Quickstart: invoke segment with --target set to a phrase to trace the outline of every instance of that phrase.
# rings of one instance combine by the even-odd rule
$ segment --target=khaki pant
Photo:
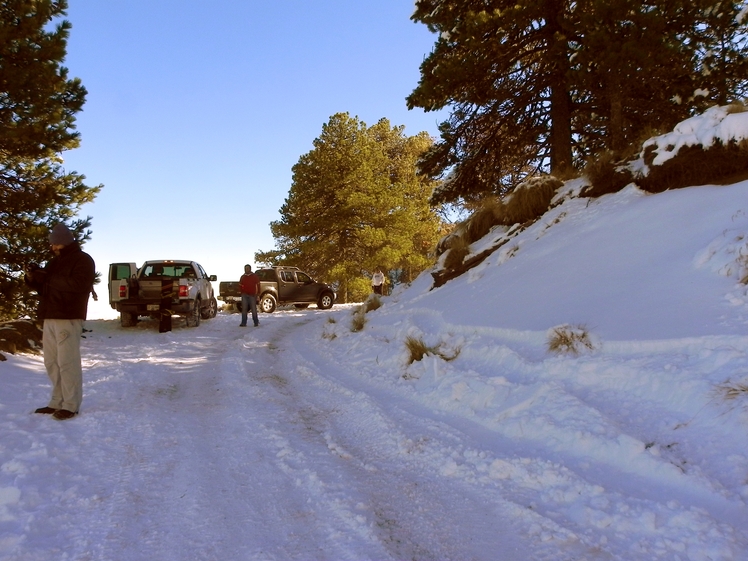
[[[52,395],[48,406],[57,409],[63,409],[74,412],[79,412],[82,399],[82,371],[80,349],[80,344],[84,320],[44,319],[43,344],[44,363],[49,377],[52,383]]]

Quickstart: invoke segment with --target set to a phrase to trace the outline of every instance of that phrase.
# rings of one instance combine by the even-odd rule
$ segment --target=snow
[[[680,148],[687,146],[701,145],[705,147],[711,146],[716,142],[726,145],[733,140],[739,141],[748,137],[748,111],[729,106],[714,106],[702,114],[688,119],[678,124],[673,131],[648,140],[643,145],[644,151],[652,145],[656,155],[652,165],[661,165],[676,155]]]
[[[738,561],[748,559],[748,287],[742,282],[748,271],[748,181],[727,186],[699,186],[649,196],[631,186],[618,193],[591,200],[570,197],[522,232],[493,231],[471,249],[477,253],[503,236],[511,239],[474,269],[434,290],[428,271],[369,311],[361,331],[351,330],[355,306],[336,306],[331,310],[284,310],[260,316],[261,327],[240,328],[238,315],[223,313],[193,329],[176,322],[173,332],[159,334],[152,320],[126,330],[115,320],[90,320],[82,345],[85,385],[82,415],[64,423],[31,412],[48,400],[49,388],[41,357],[19,355],[0,363],[0,560],[435,560],[536,561],[607,560]],[[568,355],[549,352],[548,337],[563,324],[572,333],[589,335],[590,346]],[[407,339],[423,342],[431,351],[420,360],[409,362]]]

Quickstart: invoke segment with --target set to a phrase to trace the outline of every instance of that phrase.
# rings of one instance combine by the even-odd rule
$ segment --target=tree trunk
[[[624,149],[625,143],[623,117],[623,108],[621,84],[617,73],[612,72],[608,74],[608,95],[610,116],[608,133],[611,151],[619,153]]]
[[[551,173],[555,175],[562,175],[572,167],[571,120],[571,102],[567,77],[570,69],[569,58],[569,48],[562,24],[564,16],[565,0],[546,0],[545,5],[547,41],[548,45],[548,65],[550,69],[550,97],[551,101],[550,114],[551,123],[550,138],[550,153]]]

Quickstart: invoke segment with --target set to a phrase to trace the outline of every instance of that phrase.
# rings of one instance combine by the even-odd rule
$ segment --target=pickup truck
[[[185,316],[187,327],[197,327],[202,319],[210,319],[217,315],[217,303],[211,281],[217,280],[215,275],[208,275],[201,265],[193,261],[181,260],[148,260],[138,269],[134,263],[111,263],[109,269],[109,300],[111,307],[120,312],[120,319],[122,327],[130,327],[136,325],[139,316],[159,317],[161,312],[162,292],[166,289],[166,296],[171,299],[168,311],[173,315]]]
[[[305,308],[312,304],[316,304],[319,309],[328,309],[332,307],[336,297],[334,290],[327,284],[316,282],[307,274],[301,271],[296,267],[274,267],[259,269],[255,272],[259,276],[261,292],[258,302],[258,310],[265,313],[272,313],[279,305],[293,305],[298,308]],[[218,299],[234,305],[237,310],[241,311],[241,295],[238,281],[220,282]]]

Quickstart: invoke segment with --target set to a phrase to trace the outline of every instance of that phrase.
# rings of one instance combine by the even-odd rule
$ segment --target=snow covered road
[[[650,449],[631,435],[653,420],[627,411],[637,406],[639,390],[612,393],[604,389],[630,377],[627,368],[661,370],[660,359],[609,355],[572,361],[542,360],[525,334],[506,332],[504,337],[476,330],[470,342],[461,339],[460,369],[430,356],[406,368],[395,350],[393,329],[451,331],[429,313],[412,311],[405,322],[395,307],[375,313],[365,333],[350,332],[351,309],[287,311],[261,316],[261,328],[239,328],[237,315],[222,314],[192,330],[177,324],[172,332],[159,334],[151,321],[125,330],[115,321],[91,321],[83,346],[86,392],[81,416],[62,423],[30,412],[48,398],[48,384],[40,358],[10,357],[11,381],[0,412],[0,560],[5,561],[88,560],[92,561],[189,560],[406,560],[515,561],[740,559],[747,550],[740,529],[748,521],[744,501],[725,488],[731,477],[714,471],[691,450]],[[675,459],[692,452],[695,465],[679,469]],[[514,387],[499,408],[492,404],[509,384]],[[730,466],[739,466],[746,456],[732,456]],[[652,399],[655,418],[663,404]],[[557,382],[539,380],[541,370]],[[619,434],[608,427],[626,425]],[[495,374],[481,379],[480,369]],[[676,407],[664,416],[679,415]]]
[[[449,455],[463,438],[424,409],[382,393],[368,393],[357,383],[345,384],[345,378],[333,362],[324,361],[302,334],[305,326],[322,312],[301,313],[283,312],[264,317],[261,328],[239,329],[236,316],[223,315],[194,329],[178,328],[160,335],[146,321],[133,330],[123,330],[114,322],[92,322],[83,347],[86,372],[86,396],[81,416],[65,424],[25,412],[15,418],[14,446],[3,448],[3,470],[34,482],[23,486],[24,520],[19,519],[16,537],[5,532],[0,547],[4,559],[138,560],[313,559],[497,559],[544,559],[516,538],[513,508],[496,495],[438,471],[448,457],[435,461],[434,455]],[[46,400],[46,382],[40,369],[26,397],[29,409]],[[35,477],[37,469],[54,476]]]

